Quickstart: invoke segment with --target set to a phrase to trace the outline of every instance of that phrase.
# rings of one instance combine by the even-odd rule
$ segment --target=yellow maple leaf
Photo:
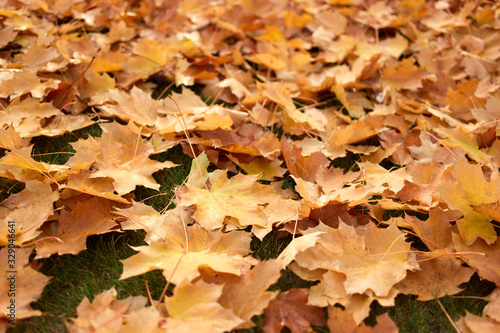
[[[237,275],[241,275],[250,269],[251,265],[256,263],[255,259],[246,256],[250,253],[250,234],[242,231],[235,231],[228,233],[223,233],[219,230],[215,230],[209,233],[197,224],[186,227],[187,237],[184,233],[184,229],[180,223],[165,225],[168,229],[164,241],[151,241],[149,246],[132,247],[138,254],[122,261],[124,268],[120,280],[156,269],[162,269],[165,277],[174,284],[178,284],[185,280],[191,281],[200,275],[199,269],[206,265],[215,271]],[[188,241],[186,246],[186,236]]]
[[[227,171],[214,171],[209,180],[213,183],[210,190],[187,184],[187,192],[181,195],[181,206],[187,206],[196,205],[196,211],[192,217],[204,228],[209,231],[222,227],[225,217],[228,216],[238,219],[238,224],[243,227],[251,225],[255,225],[265,227],[267,223],[266,214],[261,210],[261,205],[268,203],[275,198],[276,193],[273,187],[257,183],[258,175],[247,175],[239,174],[229,179],[227,177]]]
[[[406,261],[409,254],[410,244],[405,242],[402,232],[392,223],[387,229],[371,228],[364,229],[362,237],[353,227],[340,222],[339,229],[334,229],[322,224],[315,228],[308,229],[307,232],[313,232],[320,231],[325,232],[320,237],[316,245],[298,254],[295,259],[298,265],[309,270],[324,269],[345,274],[346,278],[343,284],[347,294],[365,294],[386,297],[390,294],[392,287],[406,276],[406,271],[419,267]]]
[[[489,182],[486,181],[480,166],[471,164],[466,161],[456,161],[451,170],[451,174],[458,182],[448,182],[438,187],[441,196],[450,208],[459,210],[464,214],[464,218],[457,221],[457,225],[461,235],[468,247],[479,237],[483,239],[489,244],[494,243],[497,239],[497,234],[491,222],[492,218],[474,210],[472,206],[500,201],[500,179]]]
[[[197,332],[201,333],[224,332],[231,330],[244,322],[231,310],[223,307],[218,301],[222,294],[223,285],[208,284],[200,280],[194,283],[190,283],[185,279],[181,284],[174,289],[174,295],[165,300],[165,305],[168,311],[169,316],[163,326],[168,332],[187,332],[185,333]]]
[[[109,177],[115,180],[113,184],[116,191],[121,195],[128,193],[134,190],[137,185],[142,185],[149,188],[158,189],[160,188],[151,174],[164,168],[175,167],[174,163],[167,161],[162,163],[148,158],[150,155],[155,153],[154,146],[150,143],[146,141],[132,131],[131,125],[123,126],[114,122],[107,124],[102,124],[103,134],[99,147],[100,154],[94,165],[97,170],[90,175],[90,178]]]

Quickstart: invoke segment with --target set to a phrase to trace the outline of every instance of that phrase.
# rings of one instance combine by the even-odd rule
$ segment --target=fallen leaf
[[[222,306],[218,301],[222,294],[224,286],[208,284],[200,280],[194,283],[185,280],[174,289],[174,295],[165,300],[165,305],[168,311],[169,316],[162,327],[168,331],[183,332],[226,332],[245,322],[229,309]]]
[[[255,315],[261,314],[268,305],[270,301],[277,296],[277,292],[266,291],[279,278],[282,267],[283,269],[281,260],[272,259],[267,261],[258,263],[254,268],[238,279],[224,283],[223,292],[218,302],[226,308],[231,310],[239,317],[244,320],[244,323],[237,328],[251,327],[255,325],[251,322],[251,318]]]
[[[450,295],[456,294],[463,290],[457,286],[469,281],[475,270],[468,267],[463,267],[460,260],[453,258],[436,258],[428,261],[421,261],[419,264],[421,271],[409,271],[406,278],[397,285],[397,289],[405,294],[418,295],[418,300],[422,301],[426,301]],[[417,256],[417,260],[422,259],[421,257]]]
[[[210,178],[210,180],[213,184],[209,190],[186,184],[187,190],[181,197],[181,205],[184,206],[196,205],[196,210],[193,218],[204,228],[209,231],[222,227],[225,216],[230,216],[238,219],[238,225],[245,227],[251,225],[255,225],[263,227],[267,226],[267,219],[265,214],[262,209],[261,205],[268,203],[275,197],[276,193],[272,187],[257,183],[258,175],[247,175],[239,174],[228,180],[226,172],[214,172]]]
[[[150,241],[149,246],[131,247],[139,253],[122,261],[124,267],[121,280],[157,269],[161,269],[166,279],[176,285],[185,280],[191,281],[200,275],[199,270],[206,266],[218,272],[233,274],[239,276],[246,273],[257,260],[247,256],[250,252],[250,238],[248,233],[243,231],[237,231],[225,233],[219,230],[215,230],[209,233],[197,224],[185,228],[179,223],[167,226],[170,230],[162,241]]]
[[[400,331],[387,313],[385,313],[376,317],[377,321],[377,325],[373,327],[368,326],[363,323],[358,326],[351,314],[338,307],[328,306],[328,327],[331,332],[352,333],[374,333],[378,332],[396,333]]]
[[[282,146],[282,153],[288,169],[292,175],[299,177],[308,182],[314,182],[317,170],[326,166],[329,162],[322,152],[314,152],[311,156],[307,157],[302,156],[301,153],[302,149],[295,147],[289,140],[282,136],[281,142]]]
[[[477,316],[466,311],[466,316],[459,319],[456,323],[457,327],[459,328],[461,332],[468,333],[493,333],[497,332],[500,328],[500,323],[489,319],[486,317]]]
[[[33,302],[37,301],[41,296],[44,288],[51,278],[46,276],[30,267],[28,263],[30,255],[34,248],[4,247],[0,251],[0,260],[2,260],[0,264],[1,272],[0,293],[0,303],[1,307],[0,314],[1,318],[0,327],[4,330],[6,326],[4,320],[15,320],[16,324],[22,319],[34,316],[41,316],[42,312],[38,310],[33,310],[30,305]],[[13,250],[15,258],[14,267],[8,266],[8,259],[11,260],[13,253],[9,250]],[[14,311],[12,311],[12,300],[15,300]]]
[[[476,270],[481,277],[495,283],[498,286],[500,286],[500,265],[496,263],[500,263],[500,243],[496,242],[490,245],[481,239],[476,240],[471,246],[467,246],[467,245],[460,235],[453,233],[452,234],[453,243],[456,249],[457,254],[459,254],[461,259],[470,266]]]
[[[57,233],[53,236],[58,239],[53,238],[41,240],[36,244],[37,254],[36,258],[46,258],[55,253],[61,254],[76,254],[86,249],[86,240],[89,235],[102,234],[113,231],[112,229],[118,227],[116,217],[112,214],[111,209],[114,202],[101,198],[82,195],[78,199],[76,206],[71,209],[62,209],[57,225]],[[88,216],[88,212],[92,212],[92,216]]]
[[[491,222],[491,218],[476,211],[471,207],[477,205],[494,202],[500,200],[500,180],[487,182],[479,165],[472,165],[464,161],[457,161],[451,169],[451,173],[457,182],[449,182],[440,186],[438,189],[442,197],[451,208],[460,210],[464,214],[464,218],[456,221],[461,235],[468,246],[474,243],[477,238],[482,238],[489,244],[494,243],[497,239],[497,235]]]
[[[279,333],[285,327],[289,328],[291,332],[308,332],[313,328],[310,326],[325,326],[326,322],[323,311],[321,308],[315,306],[307,305],[308,293],[308,289],[292,289],[279,295],[276,299],[272,300],[265,312],[266,313],[263,324],[264,331],[271,333],[275,332]]]
[[[41,182],[37,180],[26,181],[25,189],[18,193],[10,196],[0,204],[0,218],[6,223],[2,223],[0,231],[1,238],[0,243],[3,247],[8,245],[7,232],[8,227],[7,221],[15,221],[15,244],[20,245],[33,239],[42,234],[39,229],[42,225],[54,212],[53,203],[59,199],[59,194],[53,191],[50,185],[46,182]]]

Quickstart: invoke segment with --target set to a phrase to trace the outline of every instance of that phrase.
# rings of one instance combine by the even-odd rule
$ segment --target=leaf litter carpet
[[[498,122],[500,118],[500,7],[495,1],[351,0],[113,1],[26,1],[4,0],[0,9],[0,58],[0,175],[6,188],[0,207],[0,265],[2,269],[0,308],[2,332],[10,327],[8,257],[15,252],[16,290],[16,321],[43,314],[29,305],[40,297],[50,278],[39,272],[35,261],[55,255],[76,254],[86,249],[87,236],[126,230],[145,230],[146,245],[133,248],[138,253],[123,261],[122,279],[161,269],[174,294],[154,299],[133,295],[120,301],[114,288],[81,302],[76,317],[65,321],[69,332],[221,332],[254,327],[253,317],[265,314],[263,326],[267,332],[279,332],[285,325],[293,332],[307,332],[312,326],[347,332],[393,332],[399,330],[387,314],[379,316],[375,328],[365,325],[373,301],[390,308],[398,294],[416,295],[421,302],[458,293],[473,274],[500,285],[500,248],[497,231],[500,214],[500,147]],[[153,173],[177,165],[150,158],[178,145],[193,159],[189,177],[175,188],[174,205],[160,212],[134,199],[137,186],[160,190]],[[45,162],[33,153],[33,139],[42,136],[54,138],[95,124],[103,131],[101,137],[83,137],[70,144],[75,152],[61,164]],[[464,332],[497,332],[500,328],[500,288],[490,294],[482,316],[468,314],[453,325]],[[269,233],[291,237],[289,245],[273,259],[262,261],[251,255],[251,238],[263,239]],[[269,290],[287,269],[313,286],[282,292]],[[11,195],[9,187],[20,183],[23,189]]]

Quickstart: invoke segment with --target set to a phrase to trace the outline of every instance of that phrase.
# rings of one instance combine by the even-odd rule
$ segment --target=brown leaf
[[[271,302],[265,312],[263,327],[266,333],[280,333],[283,327],[288,327],[292,333],[305,333],[310,332],[312,326],[326,326],[323,310],[315,306],[307,305],[308,295],[308,289],[292,289],[283,293]]]
[[[461,259],[465,261],[468,265],[475,269],[481,277],[495,283],[498,286],[500,286],[500,243],[496,242],[490,245],[481,239],[476,240],[472,245],[467,246],[465,242],[460,235],[453,233],[452,236],[457,253],[464,252],[466,253],[460,254]]]
[[[202,333],[223,332],[230,331],[245,321],[240,318],[230,309],[223,307],[218,301],[223,291],[223,285],[218,285],[208,284],[200,280],[194,283],[190,283],[186,279],[174,289],[174,295],[166,299],[165,303],[169,316],[162,328],[169,332],[198,332]]]
[[[245,227],[251,225],[259,226],[264,228],[267,227],[267,218],[260,205],[270,202],[277,194],[271,186],[263,185],[257,183],[258,175],[247,175],[239,174],[228,180],[226,172],[219,171],[212,174],[210,180],[213,184],[210,190],[187,184],[187,192],[181,196],[181,205],[184,206],[196,205],[196,210],[193,218],[200,223],[202,227],[209,231],[222,227],[225,216],[230,216],[237,219],[239,226]]]
[[[382,75],[385,81],[397,89],[417,90],[422,87],[422,79],[428,77],[428,73],[422,68],[418,67],[414,65],[414,59],[410,57],[397,63],[395,66],[391,65],[386,66],[382,71]]]
[[[467,333],[497,333],[500,329],[500,323],[487,318],[483,316],[477,316],[466,311],[466,316],[461,318],[456,322],[457,326],[460,330],[460,332]]]
[[[106,332],[113,333],[124,332],[129,333],[138,331],[133,329],[145,330],[154,333],[159,333],[163,331],[159,327],[161,318],[161,314],[154,306],[146,307],[147,299],[142,296],[131,296],[125,299],[117,300],[117,291],[113,288],[103,292],[96,296],[91,303],[86,296],[76,309],[77,313],[77,318],[70,318],[71,321],[64,321],[66,327],[70,333],[77,333]]]
[[[489,302],[485,307],[483,311],[483,314],[488,316],[490,318],[497,321],[498,322],[500,322],[500,289],[496,288],[492,293],[487,296],[487,298]]]
[[[0,128],[0,147],[9,150],[24,148],[28,146],[30,141],[29,138],[22,138],[19,132],[15,130],[11,125],[10,127]]]
[[[77,174],[69,176],[65,188],[74,190],[80,192],[107,199],[118,202],[124,204],[128,204],[129,201],[118,195],[114,194],[113,179],[109,178],[89,178],[91,171],[87,170],[82,170]]]
[[[310,182],[314,182],[316,177],[316,173],[319,168],[324,167],[329,164],[329,160],[320,152],[316,152],[308,157],[304,157],[301,153],[302,149],[295,147],[284,135],[281,140],[282,151],[287,167],[291,174],[304,180]]]
[[[452,226],[449,222],[450,218],[448,213],[438,207],[430,210],[429,213],[429,217],[426,221],[422,221],[415,217],[408,214],[404,219],[412,225],[416,234],[421,237],[422,240],[430,250],[443,249],[449,248],[452,243],[452,236],[451,234]]]
[[[481,204],[477,205],[471,205],[471,206],[474,210],[495,220],[500,221],[500,201],[497,201],[497,202]]]
[[[491,222],[492,218],[482,214],[473,209],[472,206],[494,202],[500,200],[500,179],[489,182],[485,180],[483,173],[479,165],[473,165],[465,161],[457,161],[453,166],[451,172],[457,182],[449,182],[439,187],[439,192],[450,208],[457,209],[464,213],[464,218],[457,221],[458,228],[463,239],[468,246],[472,245],[477,238],[482,238],[489,244],[494,243],[497,239],[497,235]]]
[[[2,321],[6,319],[10,320],[16,318],[16,320],[27,318],[33,316],[38,316],[43,315],[41,311],[32,309],[29,304],[39,299],[44,288],[51,278],[39,273],[28,265],[29,257],[34,248],[11,248],[3,247],[0,251],[0,279],[0,314]],[[15,268],[7,266],[8,259],[12,259],[11,249],[13,249],[15,254]],[[12,311],[8,308],[12,305],[12,300],[15,300],[15,309],[11,317]],[[4,325],[0,321],[0,328]],[[13,288],[12,284],[16,285]]]
[[[463,283],[468,282],[472,275],[475,271],[469,267],[463,267],[460,260],[453,258],[434,258],[436,259],[423,261],[419,263],[421,271],[410,271],[404,280],[399,283],[397,287],[402,293],[407,294],[418,295],[418,300],[425,301],[443,297],[447,295],[453,295],[463,290],[457,286]],[[423,258],[417,256],[417,260]]]
[[[48,239],[42,240],[36,244],[37,252],[37,258],[45,258],[55,253],[61,254],[76,254],[86,249],[86,240],[89,235],[102,234],[109,232],[118,227],[115,216],[110,212],[114,202],[98,197],[94,197],[86,195],[81,195],[77,198],[73,198],[77,203],[71,210],[67,209],[63,209],[60,215],[57,225],[57,233],[54,235],[60,240]]]
[[[166,279],[175,284],[180,284],[185,280],[192,281],[200,275],[199,269],[207,266],[217,272],[228,273],[239,276],[246,273],[257,260],[247,256],[250,252],[250,240],[249,233],[242,231],[236,231],[228,233],[224,233],[219,229],[209,233],[197,224],[187,227],[185,232],[180,221],[174,224],[167,222],[165,226],[168,231],[164,239],[160,241],[150,241],[149,246],[131,247],[139,253],[122,261],[124,268],[120,279],[125,279],[129,277],[139,275],[157,269],[161,269]]]
[[[35,238],[42,233],[38,230],[42,225],[54,212],[53,203],[59,199],[59,193],[53,191],[50,185],[46,182],[41,182],[37,180],[31,180],[26,182],[26,188],[20,192],[9,197],[0,204],[0,218],[6,223],[2,223],[0,231],[0,244],[5,247],[8,243],[7,238],[7,221],[15,221],[16,239],[15,237],[16,244],[21,244],[29,241]]]
[[[245,321],[246,325],[238,328],[250,327],[254,325],[250,319],[255,315],[261,314],[268,305],[270,301],[276,297],[277,292],[271,292],[266,290],[280,277],[280,272],[282,268],[282,260],[273,259],[257,264],[254,268],[238,279],[234,281],[230,281],[224,284],[223,292],[218,302],[226,308],[230,309],[239,317]]]
[[[389,316],[387,312],[381,315],[377,316],[377,325],[374,327],[367,326],[363,322],[359,327],[356,323],[351,314],[338,307],[328,306],[328,327],[330,332],[347,333],[396,333],[400,331]]]

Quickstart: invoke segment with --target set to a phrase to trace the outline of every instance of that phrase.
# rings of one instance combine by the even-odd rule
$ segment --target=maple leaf
[[[482,313],[493,319],[500,322],[500,309],[499,305],[500,301],[499,295],[500,297],[500,289],[498,288],[497,288],[486,297],[489,302],[485,307]]]
[[[342,128],[337,131],[332,131],[328,140],[330,145],[335,146],[342,146],[348,144],[357,143],[372,137],[385,130],[383,117],[379,116],[367,115]]]
[[[400,331],[398,329],[387,313],[385,313],[376,317],[377,325],[372,328],[362,323],[359,327],[352,315],[338,307],[328,306],[328,327],[331,332],[354,333],[396,333]]]
[[[466,244],[460,235],[453,233],[452,234],[453,243],[457,253],[460,253],[460,258],[466,262],[470,266],[476,270],[481,277],[490,281],[494,282],[497,286],[500,285],[500,243],[496,242],[491,245],[489,245],[481,239],[476,240],[471,246]]]
[[[268,306],[269,302],[277,296],[277,292],[266,291],[279,277],[283,264],[281,260],[273,259],[267,261],[258,263],[255,267],[240,278],[224,283],[223,292],[218,302],[226,308],[231,310],[239,317],[244,320],[244,324],[237,328],[253,327],[254,323],[250,321],[253,316],[262,313],[264,309]]]
[[[114,201],[124,204],[128,204],[129,201],[113,193],[114,192],[113,179],[109,178],[89,178],[91,175],[91,171],[87,170],[83,170],[78,173],[69,176],[67,182],[64,186],[65,189],[69,189]]]
[[[66,164],[70,166],[75,169],[86,169],[90,167],[94,162],[98,160],[99,156],[99,146],[101,142],[102,138],[95,138],[91,136],[84,140],[81,137],[78,141],[70,143],[73,148],[76,152],[73,156],[70,157]]]
[[[372,109],[373,107],[370,101],[365,98],[364,99],[364,95],[358,92],[346,92],[343,86],[339,85],[334,85],[331,89],[335,94],[338,99],[344,106],[348,111],[350,116],[354,118],[361,118],[366,113],[364,109]],[[350,77],[344,81],[349,81],[347,82],[343,82],[338,77],[336,81],[341,81],[340,83],[345,84],[350,83],[356,79],[355,77]],[[339,72],[336,76],[337,77],[341,76]]]
[[[174,167],[176,165],[170,161],[160,162],[149,159],[148,156],[155,153],[153,145],[141,139],[141,136],[133,133],[130,126],[123,126],[114,122],[107,124],[102,124],[103,134],[99,147],[99,155],[98,159],[94,164],[97,170],[91,174],[90,178],[109,177],[114,179],[114,189],[121,195],[131,192],[138,185],[142,185],[149,188],[157,189],[161,188],[152,177],[152,173],[160,170],[166,168]]]
[[[58,80],[50,79],[43,83],[40,80],[33,71],[27,70],[13,70],[9,71],[3,71],[0,76],[0,97],[13,99],[29,92],[34,98],[42,98],[45,94],[45,89],[56,88],[58,85]]]
[[[99,58],[95,58],[90,68],[85,73],[83,77],[81,82],[78,87],[78,91],[80,99],[87,102],[90,105],[97,105],[105,103],[108,98],[109,91],[115,88],[115,80],[106,73],[99,74],[95,67],[95,65]]]
[[[472,333],[492,333],[497,332],[500,328],[500,323],[483,316],[479,316],[466,312],[466,316],[459,319],[456,323],[457,327],[459,328],[461,332]]]
[[[197,95],[192,91],[188,89],[183,89],[181,94],[173,92],[170,98],[163,101],[164,107],[158,111],[161,114],[166,114],[166,116],[157,118],[155,125],[160,134],[177,133],[184,133],[184,131],[195,129],[204,130],[226,129],[233,125],[233,116],[240,114],[239,112],[215,105],[209,106]]]
[[[342,284],[345,280],[345,275],[332,271],[323,272],[323,280],[317,285],[310,288],[309,304],[325,307],[323,306],[333,305],[337,303],[341,304],[352,317],[356,324],[360,324],[369,315],[372,302],[376,301],[383,306],[394,306],[396,297],[398,292],[395,288],[391,289],[389,295],[383,297],[373,296],[366,294],[347,294]]]
[[[49,118],[53,116],[57,115],[61,112],[50,103],[39,103],[39,100],[35,98],[29,98],[22,100],[18,98],[12,101],[6,109],[5,111],[0,111],[0,124],[13,126],[18,132],[22,133],[23,137],[27,137],[37,135],[42,126],[42,122],[45,118]]]
[[[206,266],[218,272],[240,275],[244,274],[256,260],[250,257],[246,257],[250,252],[250,240],[249,233],[241,231],[236,231],[228,233],[223,233],[219,230],[208,232],[197,224],[184,227],[179,223],[167,225],[168,231],[163,241],[150,241],[149,246],[131,247],[139,253],[122,261],[124,268],[120,280],[156,269],[162,269],[167,281],[178,284],[185,280],[191,281],[200,275],[199,270]]]
[[[474,79],[463,83],[458,86],[456,91],[449,88],[448,89],[446,98],[445,103],[448,104],[451,110],[454,111],[454,117],[461,119],[465,121],[469,121],[475,119],[475,117],[472,110],[476,109],[484,105],[487,99],[483,98],[478,98],[475,94],[478,84],[478,80]]]
[[[240,162],[240,161],[230,155],[227,157],[241,168],[248,174],[253,175],[259,175],[259,180],[266,180],[271,181],[277,178],[281,177],[286,173],[286,169],[281,167],[282,161],[276,159],[270,162],[265,159],[257,157],[252,160],[251,162],[247,163]]]
[[[418,295],[418,300],[425,301],[443,297],[443,296],[456,294],[463,290],[457,286],[469,281],[475,270],[468,267],[463,267],[460,260],[453,258],[436,258],[430,261],[423,261],[419,263],[421,271],[410,271],[404,280],[399,283],[396,288],[405,294]],[[417,260],[422,259],[417,256]]]
[[[174,289],[174,295],[165,300],[165,305],[168,311],[169,316],[162,327],[168,331],[183,332],[223,332],[231,330],[245,321],[235,315],[233,311],[222,306],[218,301],[222,294],[224,286],[209,284],[200,280],[194,283],[190,283],[186,279]]]
[[[490,245],[497,240],[497,234],[490,222],[491,218],[474,210],[472,206],[500,201],[500,180],[488,182],[484,179],[483,173],[479,165],[472,165],[465,161],[457,161],[451,169],[451,173],[458,182],[449,182],[438,187],[441,196],[451,208],[460,210],[463,214],[464,218],[457,221],[457,225],[465,243],[469,246],[479,237],[483,239]]]
[[[421,237],[421,239],[430,250],[443,249],[450,248],[452,243],[452,236],[451,234],[452,226],[449,222],[450,218],[450,214],[449,214],[438,207],[430,210],[429,213],[429,218],[425,221],[419,220],[418,218],[408,215],[405,218],[413,228],[416,234]]]
[[[152,99],[150,94],[134,86],[129,93],[128,93],[115,89],[109,91],[109,98],[118,103],[117,106],[109,105],[103,105],[100,109],[112,115],[115,115],[127,121],[131,120],[142,126],[154,126],[159,111],[158,109],[162,107],[162,102]]]
[[[495,220],[500,220],[500,202],[496,202],[476,205],[472,205],[472,208],[476,211]]]
[[[463,126],[459,124],[454,128],[452,130],[447,128],[435,128],[435,132],[445,137],[441,142],[443,144],[450,148],[460,147],[467,155],[473,159],[478,162],[483,162],[489,164],[491,163],[491,156],[480,150],[477,141],[474,136],[470,134],[468,130]]]
[[[125,312],[123,307],[114,307],[112,303],[116,300],[117,291],[113,288],[97,295],[92,303],[91,303],[86,296],[77,307],[77,318],[73,318],[70,320],[74,323],[65,322],[67,329],[71,332],[79,332],[77,331],[89,332],[96,329],[103,323],[109,320],[117,314],[119,316],[108,324],[106,329],[111,332],[116,331],[122,325],[122,314]]]
[[[24,148],[29,145],[29,138],[22,138],[19,132],[15,130],[12,126],[0,128],[0,147],[9,150]]]
[[[266,314],[263,324],[265,332],[280,332],[284,327],[288,327],[293,332],[307,332],[312,329],[311,325],[318,326],[325,326],[326,322],[324,316],[323,310],[318,307],[307,305],[308,289],[292,289],[283,293],[277,298],[272,300],[265,312]]]
[[[60,171],[66,171],[69,167],[62,165],[57,165],[40,162],[35,161],[31,156],[31,152],[33,148],[33,145],[30,146],[12,150],[11,152],[7,152],[0,160],[0,176],[24,182],[31,180],[47,181],[50,183],[55,183],[59,180],[67,178],[68,175],[61,175]]]
[[[422,80],[429,77],[429,75],[425,70],[414,65],[414,60],[411,58],[407,58],[397,63],[396,66],[387,65],[382,72],[382,74],[384,81],[398,89],[416,90],[422,87]]]
[[[119,332],[132,333],[140,331],[145,331],[153,333],[158,333],[165,332],[159,326],[162,319],[162,313],[152,306],[148,307],[140,308],[127,314],[126,321],[124,325],[119,328]]]
[[[314,182],[317,170],[326,166],[329,162],[322,152],[314,152],[311,156],[307,157],[302,156],[301,153],[302,149],[294,147],[294,145],[287,139],[283,136],[281,140],[282,148],[282,153],[285,159],[287,167],[291,174],[304,180],[310,182]]]
[[[9,307],[12,299],[15,299],[15,315],[16,320],[27,318],[33,316],[38,316],[43,315],[41,311],[32,309],[29,304],[39,299],[45,286],[51,278],[46,276],[30,267],[28,263],[30,255],[34,248],[15,248],[15,269],[7,266],[9,252],[7,247],[3,247],[0,251],[0,267],[1,271],[0,292],[0,304],[1,306],[0,315],[2,319],[0,322],[0,329],[5,330],[6,326],[5,319],[9,320],[13,319],[8,315],[11,314]],[[11,280],[12,271],[16,272],[14,282]],[[15,297],[9,296],[12,292],[11,289],[14,289]],[[15,288],[11,288],[11,284],[15,284]]]
[[[250,225],[254,225],[262,227],[267,227],[267,220],[266,215],[262,209],[261,205],[268,203],[276,197],[276,193],[272,187],[257,183],[258,175],[247,175],[239,174],[229,179],[227,177],[227,172],[220,171],[216,171],[209,176],[212,184],[210,190],[186,184],[187,191],[181,195],[180,202],[182,206],[196,205],[196,210],[193,217],[202,227],[209,231],[222,227],[225,216],[230,216],[236,218],[239,226],[245,227]]]
[[[36,258],[45,258],[55,253],[61,254],[76,254],[86,249],[86,240],[88,236],[96,234],[103,234],[112,231],[112,228],[118,227],[115,216],[110,212],[114,202],[98,197],[93,197],[83,194],[64,201],[68,206],[71,201],[77,202],[70,209],[63,209],[59,217],[57,224],[57,231],[55,235],[58,239],[47,239],[39,241],[36,245],[37,253]],[[89,216],[88,211],[93,213]]]
[[[276,84],[267,84],[262,92],[263,95],[283,107],[284,112],[283,116],[285,117],[284,122],[285,122],[284,127],[287,132],[302,132],[299,130],[292,130],[292,127],[297,127],[303,129],[322,130],[326,124],[326,119],[322,119],[299,111],[295,106],[292,99],[286,90],[286,86],[279,86]],[[286,118],[289,118],[288,122]]]
[[[403,235],[393,223],[387,229],[369,228],[362,231],[363,236],[359,235],[353,227],[340,223],[338,229],[330,228],[322,224],[315,228],[310,229],[306,232],[320,231],[324,232],[315,246],[297,254],[295,260],[298,265],[310,271],[321,269],[332,271],[346,277],[342,284],[345,289],[343,298],[353,294],[362,294],[366,293],[381,297],[388,297],[392,292],[394,285],[405,278],[407,270],[416,269],[417,265],[407,262],[408,256],[413,256],[409,252],[410,245],[403,240]],[[301,274],[299,269],[296,273]]]
[[[140,202],[132,201],[132,207],[117,210],[118,214],[127,218],[127,220],[120,223],[122,230],[138,230],[142,229],[148,231],[145,240],[148,244],[151,240],[156,241],[160,241],[166,237],[167,230],[163,226],[166,220],[167,221],[171,222],[170,219],[174,219],[174,223],[182,223],[180,218],[175,215],[172,210],[169,210],[163,214],[161,214],[152,207]]]
[[[416,294],[421,300],[458,292],[460,283],[467,281],[473,271],[499,285],[498,240],[490,220],[498,220],[500,144],[496,130],[500,100],[496,66],[500,56],[497,9],[492,3],[408,0],[396,2],[349,0],[332,0],[328,2],[237,1],[231,5],[193,0],[174,5],[170,2],[94,2],[90,7],[81,2],[8,1],[1,10],[0,47],[5,50],[0,61],[0,147],[8,150],[0,160],[0,176],[25,183],[25,189],[0,203],[1,221],[17,220],[17,243],[36,242],[37,257],[83,251],[87,236],[116,230],[146,230],[146,246],[136,248],[140,253],[124,261],[123,278],[160,268],[167,280],[176,285],[173,296],[148,308],[144,297],[117,300],[112,290],[82,302],[68,330],[82,332],[226,331],[255,326],[251,318],[267,309],[266,329],[279,331],[285,324],[294,331],[310,331],[309,308],[321,326],[319,307],[328,307],[330,331],[391,332],[398,331],[386,313],[373,329],[362,323],[375,299],[383,306],[394,306],[397,293]],[[175,165],[170,162],[161,163],[149,158],[180,142],[194,159],[186,184],[176,188],[177,207],[161,214],[145,204],[130,201],[137,185],[160,189],[152,173]],[[40,136],[56,136],[93,124],[96,115],[103,130],[103,138],[90,138],[71,143],[76,153],[63,166],[37,162],[32,157],[28,140]],[[273,230],[295,235],[278,258],[263,263],[249,256],[251,235],[261,238]],[[497,293],[492,293],[482,318],[468,314],[456,324],[465,332],[498,331]],[[309,289],[281,294],[268,290],[287,266],[304,280],[320,282]],[[431,251],[415,255],[399,228],[411,229]],[[425,221],[410,215],[385,219],[386,210],[429,212]],[[6,223],[0,225],[0,244],[6,245]],[[24,267],[24,273],[43,282],[41,276]],[[228,178],[228,171],[237,172],[237,166],[247,173]],[[151,92],[162,97],[170,93],[171,99],[153,100]],[[225,171],[208,172],[209,163]],[[43,286],[39,285],[31,300],[38,298]],[[374,227],[373,220],[381,222],[386,228]],[[26,266],[29,253],[21,249]],[[294,181],[288,186],[285,170]],[[33,314],[26,299],[26,313]],[[61,24],[45,20],[48,15]],[[40,234],[42,225],[49,237]],[[102,114],[115,120],[102,120]]]
[[[47,219],[54,212],[53,203],[60,198],[58,192],[54,192],[51,187],[47,182],[41,182],[37,180],[31,180],[26,182],[25,189],[18,193],[10,196],[0,204],[0,217],[2,221],[0,232],[0,245],[5,246],[8,244],[7,239],[7,221],[16,221],[16,244],[21,244],[32,239],[37,237],[41,232],[38,230]]]
[[[70,318],[70,321],[65,320],[64,323],[70,333],[82,332],[86,333],[95,332],[134,332],[134,329],[146,330],[149,332],[158,333],[163,331],[159,328],[161,317],[160,312],[153,307],[146,307],[147,299],[142,296],[133,296],[120,300],[116,299],[117,293],[114,287],[97,295],[91,303],[86,296],[76,309],[77,314],[77,318]]]

